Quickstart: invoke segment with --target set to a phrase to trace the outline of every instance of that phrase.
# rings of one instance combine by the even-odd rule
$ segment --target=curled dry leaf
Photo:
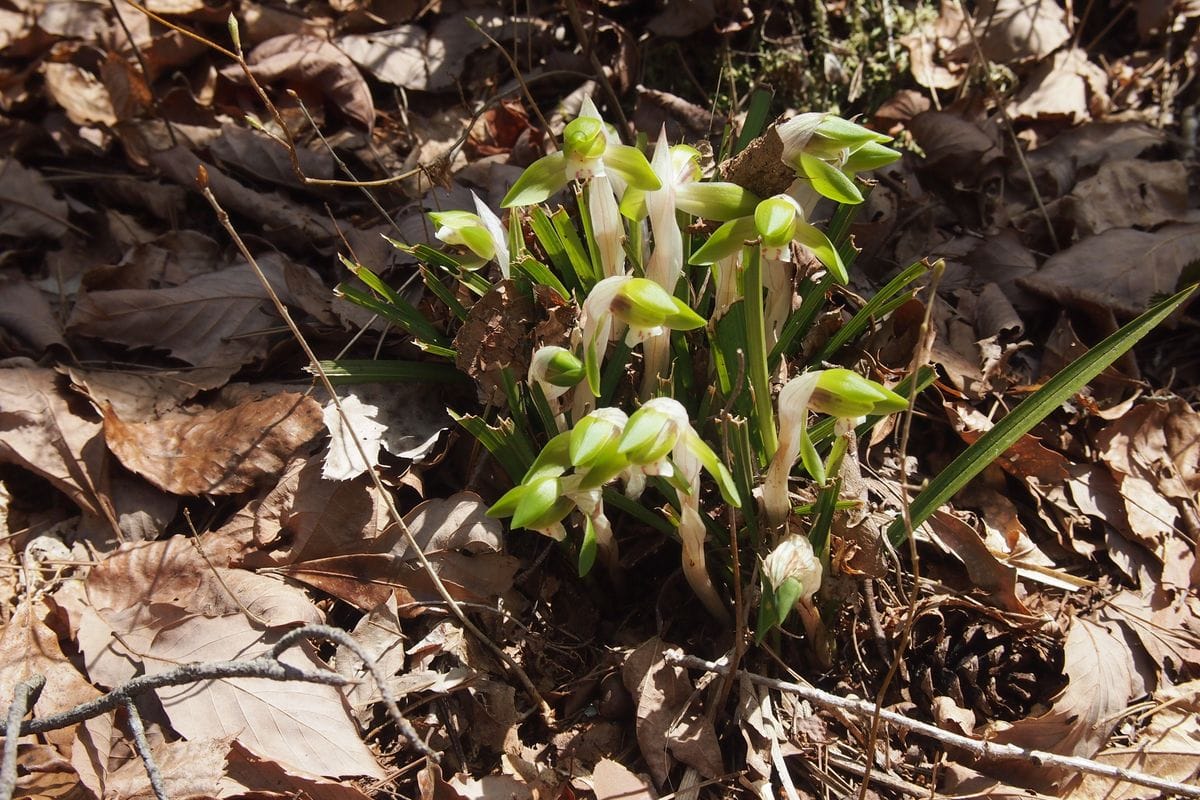
[[[267,40],[254,48],[247,59],[255,79],[264,83],[284,82],[303,89],[315,88],[324,94],[331,108],[336,108],[369,130],[374,125],[375,109],[369,88],[355,65],[344,52],[329,42],[316,37],[300,34],[288,34]],[[222,75],[238,83],[246,80],[240,68],[235,65],[222,69]]]
[[[1085,50],[1073,49],[1059,52],[1039,65],[1018,93],[1008,113],[1015,120],[1063,119],[1070,123],[1079,123],[1104,115],[1111,106],[1107,88],[1107,76],[1103,69],[1089,61]]]
[[[100,125],[114,126],[118,121],[111,99],[103,83],[92,73],[72,64],[48,62],[43,67],[46,87],[52,98],[63,108],[71,122],[80,126]]]
[[[324,423],[330,434],[330,441],[325,455],[322,476],[325,480],[336,481],[351,480],[378,465],[381,446],[381,436],[388,427],[375,420],[379,410],[376,406],[363,403],[355,394],[348,394],[337,403],[330,401],[323,409]]]
[[[976,9],[974,26],[980,35],[980,46],[986,58],[1004,64],[1030,59],[1044,58],[1071,39],[1071,33],[1066,24],[1066,11],[1054,0],[983,0]]]
[[[160,419],[141,423],[125,423],[110,408],[105,411],[104,428],[107,444],[126,467],[165,491],[183,495],[216,494],[236,494],[250,489],[267,477],[279,474],[287,462],[301,450],[322,428],[321,409],[315,401],[300,394],[282,393],[263,400],[249,401],[224,411],[205,410],[197,414],[173,414]]]

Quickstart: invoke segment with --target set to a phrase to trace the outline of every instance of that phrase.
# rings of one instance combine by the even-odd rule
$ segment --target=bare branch
[[[17,777],[17,742],[20,737],[21,722],[31,706],[35,704],[46,682],[44,676],[35,675],[15,687],[13,699],[7,716],[5,732],[5,741],[0,769],[0,798],[7,800],[14,795]]]
[[[846,698],[809,686],[775,679],[739,670],[738,674],[757,684],[794,694],[815,704],[871,718],[875,716],[901,728],[927,736],[943,744],[965,750],[981,760],[1021,760],[1040,766],[1052,766],[1149,787],[1170,794],[1200,798],[1200,787],[1181,783],[1079,757],[1069,756],[966,737],[879,707],[870,701]],[[729,672],[728,664],[705,660],[676,651],[668,651],[665,656],[668,662],[682,666],[722,674]]]
[[[126,697],[124,705],[128,718],[128,727],[133,738],[135,749],[140,757],[146,770],[151,786],[157,800],[169,800],[161,771],[154,759],[140,714],[133,699]]]

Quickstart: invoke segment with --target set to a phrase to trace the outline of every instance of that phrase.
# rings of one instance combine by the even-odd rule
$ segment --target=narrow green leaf
[[[470,380],[452,365],[443,363],[394,360],[340,359],[320,362],[321,367],[334,385],[342,385],[364,383],[417,382],[466,383]]]
[[[1051,379],[1036,392],[1025,399],[1003,419],[978,439],[939,473],[913,501],[910,507],[911,524],[915,527],[921,524],[985,468],[1017,442],[1020,438],[1131,348],[1136,343],[1177,309],[1198,288],[1193,285],[1160,302],[1106,338]],[[909,536],[901,517],[893,522],[888,531],[889,540],[898,545]]]
[[[559,236],[573,272],[577,277],[577,281],[584,292],[589,291],[598,280],[597,274],[593,269],[591,259],[585,246],[578,233],[570,216],[565,209],[560,208],[550,217]]]
[[[906,287],[929,270],[930,266],[924,262],[916,262],[898,274],[884,286],[840,329],[828,341],[818,357],[819,360],[828,360],[846,344],[857,338],[868,325],[883,318],[886,312],[884,308],[899,298],[903,298],[902,303],[912,296],[900,294]]]
[[[578,576],[582,578],[589,574],[594,564],[597,554],[598,547],[596,534],[592,519],[588,517],[585,523],[585,529],[579,552],[577,570]]]
[[[461,415],[450,409],[446,409],[450,416],[465,429],[493,455],[505,470],[514,484],[519,484],[534,459],[534,455],[524,449],[519,441],[515,439],[512,422],[508,420],[501,420],[498,427],[489,426],[482,418],[474,415]]]
[[[762,134],[768,121],[773,94],[769,89],[759,88],[752,93],[748,110],[740,133],[730,155],[735,155],[743,150],[753,139]]]
[[[535,284],[551,288],[564,300],[571,298],[571,293],[553,272],[545,265],[529,255],[513,264],[517,269],[524,274]]]

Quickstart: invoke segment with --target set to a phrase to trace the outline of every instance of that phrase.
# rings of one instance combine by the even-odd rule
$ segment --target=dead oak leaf
[[[180,495],[235,494],[248,490],[267,477],[279,474],[286,463],[323,429],[321,408],[312,398],[292,393],[282,393],[263,400],[249,401],[224,411],[206,410],[194,415],[180,413],[144,423],[125,423],[109,408],[105,410],[104,425],[105,438],[110,448],[126,467],[165,491]]]
[[[1048,259],[1037,273],[1017,279],[1018,285],[1068,306],[1109,310],[1121,317],[1133,317],[1143,312],[1155,297],[1173,293],[1185,266],[1195,261],[1195,254],[1200,251],[1200,224],[1171,224],[1153,232],[1124,228],[1115,228],[1088,238]]]

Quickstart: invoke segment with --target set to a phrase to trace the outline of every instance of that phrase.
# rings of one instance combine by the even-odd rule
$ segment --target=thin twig
[[[1069,756],[963,736],[882,708],[869,701],[842,697],[814,687],[780,680],[739,670],[738,674],[759,685],[790,693],[823,707],[844,711],[868,718],[877,714],[883,720],[900,728],[926,736],[946,746],[959,748],[982,760],[1020,760],[1039,766],[1057,767],[1144,786],[1167,793],[1200,798],[1200,787],[1169,780],[1085,758]],[[728,664],[708,661],[673,650],[665,652],[666,662],[689,668],[723,674],[729,670]]]
[[[427,575],[439,596],[445,601],[458,621],[506,666],[538,707],[547,724],[553,724],[554,716],[552,709],[520,665],[471,621],[448,590],[398,510],[391,494],[383,484],[376,470],[370,469],[372,484],[385,504],[391,520],[397,528]],[[207,172],[197,176],[203,195],[213,209],[219,222],[229,235],[254,272],[273,304],[307,358],[311,369],[331,398],[342,422],[348,430],[353,430],[353,426],[332,383],[314,352],[265,274],[230,220],[228,215],[207,186]],[[363,463],[370,464],[359,437],[350,436]]]
[[[154,92],[151,83],[151,76],[143,55],[131,31],[117,7],[116,0],[108,0],[110,6],[129,42],[146,84],[152,108],[157,116],[161,119],[165,126],[172,146],[177,146],[178,142],[174,128],[162,109],[157,96]]]
[[[467,17],[466,22],[476,31],[488,40],[507,61],[516,79],[539,121],[546,136],[552,145],[554,141],[554,134],[549,124],[532,94],[517,63],[498,41],[493,37],[473,18]]]
[[[157,800],[169,800],[162,773],[153,757],[150,744],[147,738],[144,725],[133,698],[125,698],[124,705],[128,719],[127,724],[133,739],[135,749],[143,763],[153,792]]]
[[[13,699],[9,707],[6,723],[4,748],[0,770],[0,800],[10,800],[15,790],[17,778],[18,741],[20,734],[22,720],[30,708],[35,703],[46,682],[44,676],[35,675],[16,685]]]

